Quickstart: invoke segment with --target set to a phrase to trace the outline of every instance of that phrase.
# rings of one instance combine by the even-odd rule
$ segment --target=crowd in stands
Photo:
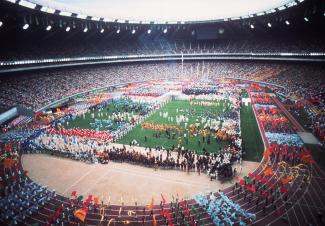
[[[0,79],[0,113],[18,104],[35,111],[55,100],[95,88],[122,83],[155,79],[187,79],[198,80],[202,79],[237,78],[255,80],[273,83],[283,87],[273,87],[276,92],[284,96],[293,103],[307,102],[305,109],[308,111],[309,129],[318,134],[320,138],[324,137],[324,129],[325,125],[324,110],[325,103],[324,98],[324,74],[325,69],[319,65],[282,64],[268,63],[253,63],[249,62],[241,63],[235,62],[231,63],[227,62],[197,62],[193,63],[184,63],[182,68],[182,65],[177,63],[151,64],[141,64],[106,66],[101,66],[86,68],[76,68],[37,72],[16,76],[2,76]],[[297,109],[292,109],[298,113]]]
[[[258,39],[230,40],[198,41],[170,40],[164,39],[139,41],[135,40],[115,40],[110,41],[104,40],[97,40],[92,42],[88,42],[86,46],[83,41],[68,40],[59,43],[46,41],[45,42],[39,41],[35,46],[35,42],[31,43],[24,43],[17,46],[3,46],[3,50],[0,54],[0,61],[9,60],[19,60],[74,57],[85,57],[115,55],[155,54],[191,53],[262,53],[291,52],[300,53],[321,52],[325,52],[325,41],[321,38],[301,38],[298,40],[288,38],[279,40],[274,38],[259,40]],[[126,41],[128,44],[124,45]]]
[[[2,76],[0,79],[1,84],[0,89],[0,101],[2,110],[7,109],[17,104],[36,110],[52,101],[94,88],[129,82],[166,78],[169,79],[198,79],[205,77],[212,79],[231,77],[247,79],[253,79],[272,82],[288,87],[287,92],[291,91],[290,81],[297,82],[301,80],[296,80],[290,75],[294,75],[307,78],[310,71],[317,70],[318,78],[323,79],[321,75],[324,69],[305,66],[261,63],[227,63],[221,62],[213,63],[199,62],[197,63],[185,63],[183,67],[183,74],[181,64],[172,63],[168,64],[148,64],[106,66],[102,66],[86,68],[65,69],[55,71],[39,72],[18,76]],[[306,86],[312,82],[310,78],[305,85],[302,81],[301,86],[312,90],[311,94],[316,92],[312,85]],[[281,79],[280,72],[288,74],[285,79]],[[293,92],[297,89],[297,85],[292,85]],[[300,93],[308,93],[303,91]]]

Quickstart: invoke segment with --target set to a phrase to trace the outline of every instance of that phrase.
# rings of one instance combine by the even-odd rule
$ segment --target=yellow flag
[[[154,207],[154,199],[152,196],[151,201],[148,205],[148,209],[152,210]]]

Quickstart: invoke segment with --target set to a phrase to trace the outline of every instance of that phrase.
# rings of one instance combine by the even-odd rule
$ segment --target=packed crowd
[[[19,60],[53,58],[96,56],[115,55],[156,54],[187,53],[216,53],[220,52],[229,53],[261,53],[290,52],[306,53],[313,52],[325,52],[325,46],[324,40],[320,38],[300,38],[299,40],[289,39],[280,39],[273,38],[261,40],[256,39],[232,40],[200,41],[173,40],[169,41],[165,39],[151,40],[150,39],[143,42],[132,40],[113,40],[109,42],[106,40],[97,40],[94,42],[88,42],[86,47],[82,41],[68,40],[64,42],[54,43],[49,43],[47,39],[46,42],[38,42],[35,46],[35,42],[25,43],[18,47],[17,44],[14,48],[11,46],[3,46],[3,50],[0,55],[0,60]],[[124,45],[126,41],[128,44]]]
[[[310,79],[306,80],[306,85],[303,80],[298,80],[302,82],[298,87],[297,80],[293,79],[293,74],[306,78],[310,70],[313,71],[313,67],[294,65],[283,65],[267,63],[212,63],[198,62],[196,63],[185,63],[182,70],[181,64],[174,63],[168,64],[146,64],[110,66],[101,66],[88,68],[70,69],[63,69],[55,71],[39,72],[18,76],[4,76],[0,78],[1,85],[0,90],[1,97],[0,102],[2,111],[18,104],[31,109],[36,110],[49,103],[55,100],[95,88],[117,84],[154,79],[160,79],[164,78],[171,79],[185,79],[199,80],[205,77],[212,79],[229,77],[233,78],[252,79],[273,82],[290,88],[286,92],[295,91],[300,86],[313,90],[310,95],[320,89],[313,89]],[[318,68],[318,78],[322,79],[321,74],[324,69]],[[285,73],[289,75],[282,79],[281,73]],[[296,85],[290,86],[289,81]],[[309,92],[300,92],[304,94]],[[293,71],[293,73],[288,72]]]
[[[234,63],[216,62],[212,63],[200,62],[194,63],[184,63],[183,68],[181,64],[174,63],[166,64],[146,64],[106,66],[100,66],[92,68],[76,69],[63,69],[55,71],[41,72],[34,73],[12,77],[1,76],[0,81],[0,111],[6,110],[18,104],[27,108],[36,110],[55,100],[95,88],[122,83],[153,79],[159,79],[163,78],[172,79],[182,79],[201,80],[207,78],[213,80],[223,78],[237,78],[255,80],[281,85],[272,87],[280,96],[284,96],[284,103],[288,102],[293,106],[300,104],[308,114],[303,125],[313,131],[322,141],[325,137],[324,130],[325,125],[324,110],[324,68],[319,65],[273,64],[275,63]],[[302,114],[300,109],[293,107],[290,110],[299,117]]]

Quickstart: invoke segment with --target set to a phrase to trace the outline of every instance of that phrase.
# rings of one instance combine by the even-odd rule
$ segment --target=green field
[[[241,109],[240,115],[241,121],[242,143],[243,150],[247,151],[246,152],[246,156],[245,154],[244,160],[253,161],[259,161],[261,160],[263,155],[264,147],[260,133],[258,127],[253,110],[253,109],[250,103],[248,106],[242,106]],[[243,97],[247,97],[248,96],[246,91],[243,91],[242,95]]]
[[[225,108],[226,112],[228,107],[224,106],[229,101],[220,101],[221,105],[211,107],[195,105],[190,105],[190,102],[188,101],[175,100],[170,102],[156,112],[148,118],[147,118],[146,122],[161,124],[176,125],[175,119],[173,123],[166,118],[161,117],[159,112],[168,112],[168,116],[174,117],[181,114],[186,115],[189,119],[188,125],[195,123],[197,119],[201,123],[201,117],[211,117],[216,116],[222,113]],[[158,132],[151,129],[144,129],[139,125],[117,142],[119,143],[126,144],[130,144],[131,141],[136,140],[139,144],[139,146],[148,147],[153,147],[162,146],[165,148],[170,148],[174,145],[176,147],[178,143],[178,134],[176,133],[175,139],[170,139],[163,133],[158,139],[154,135]],[[203,144],[202,140],[202,136],[190,137],[186,145],[186,138],[183,137],[184,131],[181,136],[182,140],[181,146],[184,146],[185,149],[195,150],[199,153],[202,153],[204,147],[207,152],[216,152],[228,144],[228,142],[220,141],[216,141],[216,139],[211,137],[210,144],[205,141]],[[184,130],[185,123],[181,123],[180,127]],[[145,136],[147,137],[147,141],[145,141]]]
[[[213,118],[230,110],[229,101],[220,101],[218,106],[210,106],[190,105],[189,101],[174,100],[170,102],[146,119],[146,122],[157,124],[177,125],[176,122],[175,117],[181,115],[189,117],[188,126],[197,122],[201,122],[202,117],[207,118]],[[261,160],[263,153],[263,145],[251,104],[248,106],[243,106],[240,113],[242,137],[243,141],[243,148],[246,152],[245,160],[253,161],[257,161]],[[116,142],[123,144],[130,144],[131,141],[136,140],[141,147],[150,147],[154,148],[158,146],[166,148],[177,147],[178,141],[178,133],[176,130],[172,132],[175,133],[174,139],[163,133],[158,138],[156,137],[157,131],[152,129],[143,129],[140,124],[126,135]],[[75,119],[69,121],[69,124],[65,123],[63,126],[67,129],[73,128],[90,129],[96,130],[96,125],[94,127],[95,119],[103,121],[107,120],[109,116],[119,112],[132,112],[128,106],[132,102],[128,101],[123,101],[120,103],[111,103],[106,107],[101,110],[96,110],[85,113],[85,116],[79,116]],[[207,138],[204,143],[201,135],[184,138],[185,128],[185,124],[183,121],[180,125],[182,132],[181,136],[182,140],[181,146],[187,149],[202,153],[204,149],[209,152],[213,153],[217,152],[228,144],[228,142],[214,139],[214,134],[211,133],[210,144],[207,144]],[[101,127],[97,128],[101,131],[111,131],[116,129],[118,125],[113,120],[109,127],[105,122]],[[174,117],[173,123],[166,118],[160,116],[160,113],[168,112],[168,116]],[[242,96],[247,97],[246,91],[243,91]],[[93,112],[95,118],[90,117]],[[147,141],[145,141],[145,137],[147,137]],[[216,101],[209,101],[215,103]],[[103,116],[99,115],[100,112]]]
[[[96,127],[100,131],[108,131],[110,132],[116,130],[119,126],[116,121],[112,118],[108,119],[113,115],[117,115],[119,112],[124,113],[128,113],[123,117],[122,124],[127,122],[131,119],[133,115],[137,115],[147,111],[148,104],[136,103],[133,102],[129,99],[120,99],[118,100],[114,100],[114,102],[110,103],[105,107],[101,109],[97,109],[87,112],[83,115],[80,115],[75,118],[76,119],[70,120],[62,126],[66,129],[69,129],[78,127],[82,129],[89,129],[96,130]]]
[[[90,126],[90,123],[95,123],[95,119],[108,119],[108,116],[111,116],[113,113],[118,111],[120,109],[111,103],[101,111],[97,110],[93,111],[88,111],[90,112],[85,113],[85,117],[81,116],[83,115],[77,116],[74,120],[70,120],[69,123],[70,124],[65,124],[63,125],[65,129],[69,129],[78,127],[82,129],[95,129],[95,128]],[[116,124],[115,122],[112,122],[112,129],[115,129],[117,125]],[[103,127],[99,128],[100,131],[107,131],[107,128]],[[97,114],[101,112],[104,116],[102,117]],[[91,114],[94,113],[95,118],[91,118]]]

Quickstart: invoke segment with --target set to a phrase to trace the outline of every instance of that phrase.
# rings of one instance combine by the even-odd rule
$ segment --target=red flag
[[[247,190],[248,190],[254,193],[255,191],[256,193],[256,187],[253,185],[249,186],[248,186]]]
[[[71,199],[73,199],[73,200],[77,198],[77,192],[75,191],[74,190],[71,194]]]
[[[185,209],[185,203],[183,199],[180,201],[180,207],[183,209]]]

